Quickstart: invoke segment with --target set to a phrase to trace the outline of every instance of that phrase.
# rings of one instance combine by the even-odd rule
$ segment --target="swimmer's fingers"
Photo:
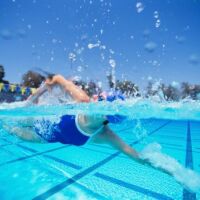
[[[45,84],[43,85],[39,88],[37,89],[35,93],[34,93],[28,97],[27,102],[29,101],[29,103],[37,103],[38,102],[38,98],[44,93],[47,91],[47,85]]]
[[[10,134],[15,134],[15,131],[16,127],[12,127],[6,124],[5,124],[2,126],[5,131]]]
[[[163,168],[158,166],[154,166],[153,163],[152,164],[150,160],[146,158],[141,158],[143,157],[139,155],[138,163],[139,162],[141,164],[148,166],[152,168],[160,171],[171,176],[173,176],[173,174],[167,170]]]

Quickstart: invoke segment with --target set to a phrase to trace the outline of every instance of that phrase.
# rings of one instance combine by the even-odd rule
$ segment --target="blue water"
[[[193,169],[197,178],[200,171],[200,125],[199,110],[200,104],[196,102],[160,103],[140,99],[136,100],[129,100],[125,102],[89,104],[69,105],[44,105],[28,107],[24,107],[23,103],[5,104],[0,104],[0,115],[1,125],[4,122],[17,125],[16,119],[28,117],[41,118],[48,118],[54,120],[64,113],[99,113],[103,114],[112,113],[116,113],[126,115],[127,119],[121,124],[111,125],[111,128],[126,142],[139,151],[146,149],[148,145],[151,150],[156,152],[156,162],[163,161],[162,159],[167,157],[169,164],[175,167],[175,178],[162,172],[140,164],[134,161],[107,145],[99,144],[89,144],[79,147],[69,145],[55,144],[39,144],[24,142],[6,132],[1,126],[0,133],[0,166],[1,170],[0,177],[1,183],[0,190],[2,199],[99,199],[182,199],[186,200],[200,199],[200,192],[197,186],[194,190],[191,179],[195,180],[193,176],[188,176],[187,169]],[[177,178],[180,174],[182,182],[187,184],[178,183]],[[179,162],[183,168],[176,168],[176,163]]]

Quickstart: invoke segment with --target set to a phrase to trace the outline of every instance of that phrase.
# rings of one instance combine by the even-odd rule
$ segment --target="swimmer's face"
[[[46,81],[50,82],[50,80],[51,82],[54,76],[54,74],[49,74],[46,79]]]
[[[47,78],[45,81],[46,84],[50,84],[52,80],[51,78]]]

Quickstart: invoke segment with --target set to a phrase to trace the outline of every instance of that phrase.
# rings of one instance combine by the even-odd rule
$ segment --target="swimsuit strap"
[[[93,136],[99,133],[109,122],[110,121],[106,120],[104,122],[103,120],[102,126],[93,133],[92,136]]]
[[[108,120],[104,120],[106,121],[102,121],[104,122],[101,124],[106,125],[110,122]]]

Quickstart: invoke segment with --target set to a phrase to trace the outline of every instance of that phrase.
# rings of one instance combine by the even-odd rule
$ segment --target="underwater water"
[[[136,98],[123,101],[74,104],[51,104],[46,102],[37,106],[25,106],[27,102],[3,103],[0,106],[0,155],[1,159],[0,166],[1,170],[0,179],[3,184],[0,186],[1,195],[1,199],[11,199],[15,198],[24,199],[126,199],[200,199],[200,134],[200,102],[190,100],[179,102],[156,102],[148,99]],[[18,119],[29,119],[33,120],[42,119],[47,119],[53,122],[57,121],[63,114],[80,114],[80,113],[88,115],[98,114],[107,115],[112,115],[116,114],[126,116],[126,118],[123,122],[116,124],[110,124],[111,129],[119,135],[125,142],[129,144],[138,151],[141,151],[141,156],[150,160],[153,166],[165,169],[172,173],[171,176],[163,172],[141,164],[137,163],[108,145],[88,143],[80,147],[56,143],[52,144],[38,144],[25,142],[10,134],[9,130],[5,130],[3,125],[6,123],[12,126],[18,126]]]
[[[200,199],[200,86],[199,82],[200,66],[200,25],[200,0],[194,0],[138,0],[119,1],[113,0],[13,0],[0,0],[0,101],[17,101],[28,96],[25,91],[33,91],[41,84],[37,81],[48,74],[60,74],[68,80],[72,80],[94,94],[109,91],[136,97],[123,101],[117,100],[111,103],[104,101],[96,103],[79,104],[75,103],[62,91],[52,88],[40,98],[38,106],[30,105],[26,102],[0,103],[0,200],[10,200],[17,199],[21,200],[32,199],[38,200],[47,199],[51,200],[82,199],[117,199],[146,200],[154,199],[181,200],[193,200]],[[92,115],[97,116],[101,115],[123,117],[122,123],[108,124],[111,129],[128,144],[139,152],[141,158],[149,161],[153,167],[147,166],[132,160],[117,150],[108,145],[102,144],[87,143],[82,146],[65,145],[58,143],[44,144],[30,143],[22,140],[14,135],[12,130],[20,127],[19,121],[30,122],[47,120],[53,124],[60,121],[61,116],[79,114]],[[43,127],[42,132],[47,135],[52,132]]]

